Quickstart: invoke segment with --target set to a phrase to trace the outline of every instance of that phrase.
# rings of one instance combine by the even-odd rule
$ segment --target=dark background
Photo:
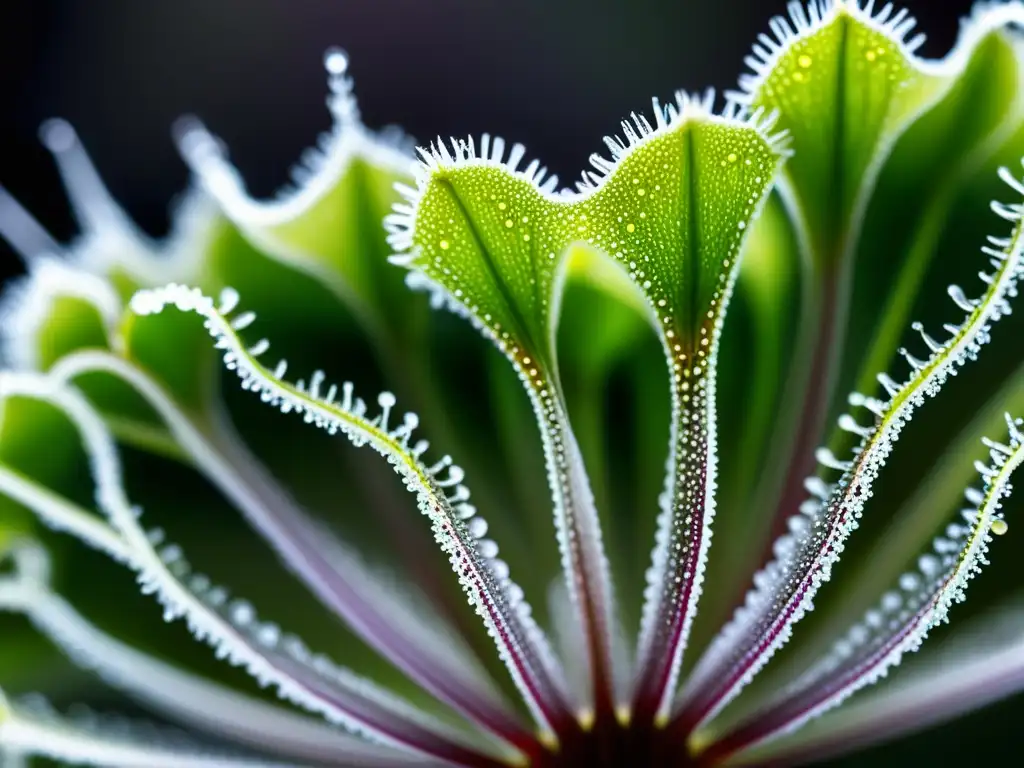
[[[649,0],[524,0],[68,0],[64,2],[5,0],[0,5],[0,182],[63,240],[75,232],[52,163],[36,138],[37,127],[46,117],[63,116],[75,125],[113,192],[145,229],[157,235],[167,227],[167,201],[186,185],[187,173],[170,138],[170,124],[183,113],[196,114],[226,141],[253,193],[267,196],[288,179],[288,168],[328,124],[321,56],[326,47],[339,44],[349,52],[360,104],[368,125],[399,124],[418,139],[492,131],[523,143],[567,182],[575,179],[590,153],[601,148],[600,136],[617,131],[618,121],[632,110],[648,110],[651,95],[669,97],[676,88],[732,87],[743,68],[742,59],[772,13],[784,11],[784,0]],[[1015,717],[1005,705],[899,744],[856,757],[851,763],[915,764],[929,756],[943,766],[962,759],[989,764],[1014,738]],[[937,57],[948,50],[971,1],[904,0],[929,36],[922,54]],[[0,277],[21,271],[17,258],[0,242]]]

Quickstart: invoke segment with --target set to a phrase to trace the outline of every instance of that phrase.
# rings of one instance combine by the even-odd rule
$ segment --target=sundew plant
[[[172,234],[158,242],[141,233],[108,193],[70,125],[57,119],[42,126],[82,232],[68,244],[56,242],[9,193],[0,191],[0,232],[23,258],[26,274],[4,287],[0,319],[0,758],[11,767],[41,759],[98,766],[686,766],[794,764],[827,758],[955,718],[1024,689],[1024,629],[1009,492],[1024,449],[1024,379],[1014,309],[1024,244],[1024,3],[979,3],[944,59],[922,59],[911,16],[874,0],[811,0],[770,21],[733,92],[680,92],[628,117],[569,189],[518,146],[492,134],[419,145],[397,131],[374,132],[361,124],[344,52],[325,54],[333,128],[295,169],[295,184],[271,201],[253,200],[219,140],[194,118],[174,129],[194,181],[174,207]]]

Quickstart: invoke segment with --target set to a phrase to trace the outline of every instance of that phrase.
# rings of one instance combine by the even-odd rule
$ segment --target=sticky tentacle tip
[[[41,124],[38,133],[40,140],[49,151],[55,154],[59,154],[67,151],[78,145],[79,141],[77,133],[71,124],[63,118],[55,117],[46,120]]]

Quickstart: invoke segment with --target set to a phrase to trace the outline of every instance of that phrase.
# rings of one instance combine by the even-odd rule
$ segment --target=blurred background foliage
[[[519,142],[569,184],[622,117],[679,88],[733,87],[751,43],[786,3],[739,0],[713,2],[576,0],[507,2],[455,0],[226,0],[50,2],[11,0],[0,5],[0,181],[62,241],[76,232],[51,161],[36,137],[41,121],[61,116],[74,124],[114,195],[147,232],[166,232],[168,202],[187,185],[188,173],[170,138],[170,125],[183,114],[196,114],[224,141],[255,197],[269,196],[288,179],[288,169],[329,123],[320,53],[336,44],[349,51],[362,115],[371,128],[397,123],[419,141],[492,131]],[[570,406],[604,516],[629,636],[635,625],[661,481],[668,413],[659,348],[636,318],[584,283],[569,290],[560,337]],[[541,615],[557,559],[539,449],[526,400],[504,363],[461,320],[435,312],[421,365],[439,381],[426,432],[470,470],[469,484],[508,560]],[[905,256],[907,233],[925,221],[932,260],[911,315],[933,326],[954,319],[944,293],[949,281],[974,287],[983,235],[1001,232],[987,201],[1002,192],[993,170],[1024,152],[1024,140],[1016,135],[979,167],[955,174],[950,150],[918,155],[911,135],[882,177],[861,248],[840,395],[854,386],[882,304],[894,285],[890,261]],[[762,344],[784,349],[793,335],[792,317],[780,312],[799,292],[791,233],[773,203],[759,225],[766,230],[761,279],[742,284],[727,327],[720,385],[723,425],[723,518],[712,554],[709,599],[695,638],[704,642],[737,597],[752,566],[731,543],[764,525],[756,501],[756,469],[773,455],[768,436],[782,374]],[[915,419],[880,484],[862,531],[851,541],[850,558],[904,557],[888,533],[923,545],[958,503],[979,444],[957,442],[943,464],[935,450],[969,427],[1000,436],[993,397],[1002,391],[1024,411],[1019,368],[1020,310],[996,330],[993,346]],[[380,681],[411,690],[357,641],[338,631],[203,480],[176,462],[127,450],[130,492],[201,568],[351,667],[373,669]],[[322,513],[365,551],[422,565],[421,579],[445,576],[415,554],[430,547],[425,525],[382,464],[234,392],[229,378],[227,397],[240,430],[304,504]],[[378,370],[375,356],[320,286],[263,263],[230,228],[218,243],[228,275],[232,258],[257,272],[242,304],[261,309],[261,329],[301,372],[320,365],[337,379],[352,378],[366,397],[387,385],[416,407],[417,384]],[[62,586],[97,622],[142,645],[245,685],[189,640],[181,627],[162,628],[159,615],[116,566],[48,534],[59,557]],[[23,403],[4,424],[1,458],[78,499],[90,496],[83,462],[60,415]],[[996,761],[1013,742],[1022,704],[1019,697],[959,722],[849,760],[898,765],[915,759]],[[8,637],[29,635],[21,621],[0,616],[0,683],[12,689],[44,687],[60,700],[107,697],[36,642],[7,644]],[[1007,511],[1012,535],[996,543],[992,566],[952,617],[960,622],[1022,586],[1014,512],[1024,507],[1019,496]],[[971,2],[906,2],[928,36],[923,55],[943,56]],[[864,570],[849,566],[827,593],[855,599]],[[309,299],[293,312],[280,301],[282,278]],[[0,277],[20,273],[19,260],[0,243]],[[825,610],[806,623],[822,631],[844,614]],[[425,297],[410,295],[403,312],[421,312]],[[914,490],[936,467],[941,474],[915,496]],[[756,319],[774,311],[779,325],[767,328]],[[889,529],[900,509],[903,528]]]

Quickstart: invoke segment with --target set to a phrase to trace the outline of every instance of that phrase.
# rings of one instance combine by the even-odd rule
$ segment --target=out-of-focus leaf
[[[868,392],[874,385],[874,376],[889,366],[920,297],[922,285],[950,218],[964,214],[954,208],[958,193],[973,174],[988,163],[1024,120],[1024,89],[1020,88],[1024,58],[1020,45],[1001,30],[986,34],[971,52],[963,73],[941,100],[908,128],[886,161],[866,215],[857,254],[856,285],[852,299],[852,316],[870,320],[850,324],[847,340],[847,367],[857,367],[840,378],[848,387]]]
[[[424,307],[409,300],[400,272],[387,265],[388,250],[381,222],[397,199],[394,183],[411,180],[412,160],[410,142],[397,131],[375,135],[362,124],[348,75],[346,54],[334,49],[324,57],[331,94],[327,101],[334,123],[330,132],[321,137],[317,148],[307,151],[293,173],[295,187],[281,191],[273,201],[256,201],[246,193],[239,172],[228,163],[220,143],[195,121],[186,122],[179,133],[179,147],[205,189],[210,193],[234,228],[258,251],[288,268],[312,277],[340,299],[365,330],[382,346],[408,343],[417,333]]]
[[[827,758],[838,753],[892,739],[951,720],[999,699],[1019,692],[1024,684],[1024,626],[1020,596],[1014,602],[1005,602],[986,616],[963,627],[957,626],[945,643],[928,647],[894,674],[894,680],[859,696],[841,708],[827,714],[795,733],[755,748],[734,762],[739,765],[757,765],[778,760],[799,763]],[[959,729],[952,729],[952,739],[960,739]]]
[[[0,469],[31,479],[59,494],[88,502],[92,490],[81,478],[87,474],[87,466],[81,455],[73,429],[56,409],[27,398],[7,396],[0,382]],[[44,664],[53,664],[53,651],[38,643],[38,637],[22,622],[0,612],[0,671],[9,687],[14,688],[30,684],[36,688],[40,683],[40,675],[46,684],[57,682],[43,673]],[[0,490],[0,553],[20,536],[36,532],[38,525],[33,514],[22,505]]]
[[[29,261],[29,273],[10,286],[5,293],[0,311],[0,357],[6,366],[45,370],[62,356],[80,348],[110,348],[120,312],[120,300],[110,285],[102,279],[53,258],[42,258]]]
[[[850,695],[883,679],[905,656],[918,650],[933,630],[946,622],[953,604],[964,602],[970,582],[990,563],[987,557],[993,538],[1007,532],[1002,506],[1012,489],[1010,478],[1024,460],[1024,436],[1019,429],[1024,422],[1006,413],[1000,438],[985,440],[989,456],[973,465],[976,473],[967,492],[967,507],[955,513],[949,525],[924,550],[889,587],[876,602],[853,623],[835,629],[831,647],[821,653],[789,683],[754,708],[754,714],[723,726],[717,723],[708,730],[720,729],[706,753],[719,760],[794,729],[844,702]],[[700,732],[693,738],[703,740]]]

